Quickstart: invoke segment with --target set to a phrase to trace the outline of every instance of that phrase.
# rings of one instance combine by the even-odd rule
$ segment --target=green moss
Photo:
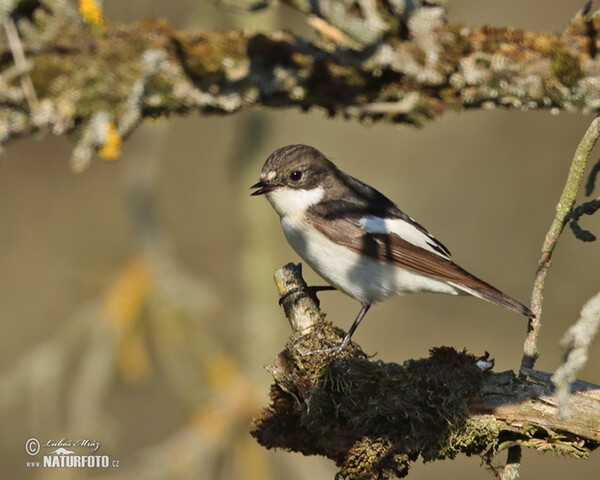
[[[55,97],[61,93],[61,89],[57,81],[61,76],[70,77],[74,74],[71,64],[58,56],[47,55],[37,58],[30,73],[31,79],[35,87],[36,93],[40,98]]]
[[[467,399],[478,391],[482,376],[472,356],[445,347],[433,350],[431,358],[414,361],[404,367],[394,364],[381,364],[358,358],[339,359],[328,364],[319,377],[315,377],[315,387],[311,392],[308,409],[302,420],[303,426],[317,438],[328,438],[333,446],[342,442],[348,445],[337,461],[344,476],[356,480],[364,478],[378,478],[374,471],[385,476],[405,474],[408,468],[408,460],[414,460],[420,454],[426,459],[453,457],[460,451],[479,452],[489,440],[488,433],[483,434],[474,430],[464,433]],[[479,438],[474,448],[473,437]],[[459,436],[458,447],[453,444]]]
[[[144,109],[144,115],[151,117],[161,117],[167,112],[180,113],[184,113],[188,111],[189,107],[174,95],[173,89],[173,85],[170,80],[159,73],[149,79],[146,88],[148,93],[154,100],[152,105],[148,106]]]
[[[350,450],[347,457],[342,474],[344,478],[356,480],[371,480],[375,478],[381,478],[381,468],[382,464],[386,464],[386,471],[399,478],[406,476],[410,467],[410,460],[407,455],[395,454],[394,450],[394,446],[390,440],[384,437],[375,438],[363,437],[354,444]]]
[[[438,451],[432,456],[426,460],[454,458],[457,454],[462,453],[469,455],[479,455],[495,443],[498,435],[497,423],[493,421],[489,421],[484,418],[476,421],[469,420],[458,429],[453,430],[446,443],[440,446]]]
[[[572,88],[583,75],[580,64],[579,58],[575,55],[571,53],[564,47],[561,44],[553,48],[551,58],[551,67],[553,75],[564,85]]]
[[[573,17],[565,28],[565,32],[574,35],[588,35],[588,26],[585,18],[582,15],[578,14]]]
[[[131,87],[141,74],[142,68],[142,54],[151,44],[145,28],[142,24],[137,24],[127,32],[128,43],[124,44],[120,25],[110,26],[106,32],[100,29],[90,29],[84,26],[79,29],[75,26],[67,27],[54,46],[55,53],[47,53],[36,58],[30,75],[39,99],[48,98],[59,102],[65,111],[69,111],[69,102],[75,111],[74,118],[85,118],[99,110],[105,110],[116,115],[131,91]]]
[[[472,53],[475,48],[469,35],[463,35],[462,33],[465,27],[460,21],[447,27],[453,34],[453,43],[444,44],[448,53],[454,53],[459,58],[461,58]]]

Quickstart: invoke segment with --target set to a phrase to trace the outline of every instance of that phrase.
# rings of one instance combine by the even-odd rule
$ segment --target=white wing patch
[[[450,260],[450,256],[446,254],[442,248],[440,248],[434,238],[429,234],[422,231],[410,223],[402,219],[396,218],[383,218],[372,215],[366,215],[360,219],[359,224],[366,232],[376,234],[385,234],[392,233],[397,235],[406,241],[416,246],[424,249],[436,254],[441,257]]]

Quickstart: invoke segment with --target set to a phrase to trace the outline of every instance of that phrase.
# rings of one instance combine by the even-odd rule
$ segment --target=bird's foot
[[[340,343],[324,339],[320,340],[328,347],[310,351],[307,353],[310,355],[322,355],[322,361],[325,361],[337,356],[345,350],[349,349],[353,352],[361,355],[366,356],[366,355],[361,349],[351,345],[350,338],[345,337]]]
[[[323,339],[323,343],[325,343],[329,346],[325,348],[314,350],[308,352],[309,355],[323,355],[323,361],[328,359],[339,355],[347,346],[343,345],[343,342],[339,343],[331,342]]]

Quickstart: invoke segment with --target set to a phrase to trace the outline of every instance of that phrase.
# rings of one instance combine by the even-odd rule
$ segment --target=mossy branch
[[[253,33],[238,30],[214,32],[174,31],[166,21],[142,21],[126,24],[109,22],[90,24],[59,6],[52,10],[53,1],[48,0],[41,6],[20,10],[16,1],[12,16],[16,21],[18,38],[23,43],[17,66],[14,51],[4,37],[0,38],[0,143],[38,131],[74,134],[97,150],[103,146],[101,141],[111,129],[124,138],[145,118],[199,111],[204,114],[229,114],[255,106],[321,108],[329,114],[362,120],[421,125],[449,111],[484,108],[549,109],[586,113],[600,108],[600,57],[596,56],[600,15],[579,13],[562,33],[526,32],[509,28],[472,28],[446,22],[441,2],[405,2],[413,7],[363,0],[357,3],[288,1],[297,9],[312,15],[309,19],[320,37],[314,43],[287,32]],[[84,133],[88,127],[98,131],[92,135]],[[29,78],[27,90],[20,79]],[[105,120],[97,122],[99,111]]]
[[[460,453],[481,455],[488,460],[501,450],[516,445],[578,457],[585,457],[600,444],[600,386],[577,381],[573,384],[570,405],[573,415],[563,419],[559,414],[549,374],[528,369],[526,380],[519,379],[512,371],[497,373],[480,369],[488,360],[446,347],[432,349],[430,358],[406,361],[403,365],[370,361],[356,344],[334,357],[319,351],[342,339],[344,332],[324,320],[316,301],[310,295],[302,278],[300,265],[288,264],[276,273],[276,281],[285,311],[293,331],[287,345],[268,369],[276,380],[270,389],[271,404],[260,412],[253,421],[252,433],[263,446],[326,456],[334,461],[345,479],[367,479],[406,475],[411,463],[420,456],[425,460],[452,458]]]

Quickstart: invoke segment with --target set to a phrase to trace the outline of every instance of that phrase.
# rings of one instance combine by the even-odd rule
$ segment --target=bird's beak
[[[251,196],[255,196],[265,194],[273,190],[278,187],[280,186],[276,184],[268,184],[261,180],[249,188],[252,190],[253,189],[259,189],[251,193]]]

